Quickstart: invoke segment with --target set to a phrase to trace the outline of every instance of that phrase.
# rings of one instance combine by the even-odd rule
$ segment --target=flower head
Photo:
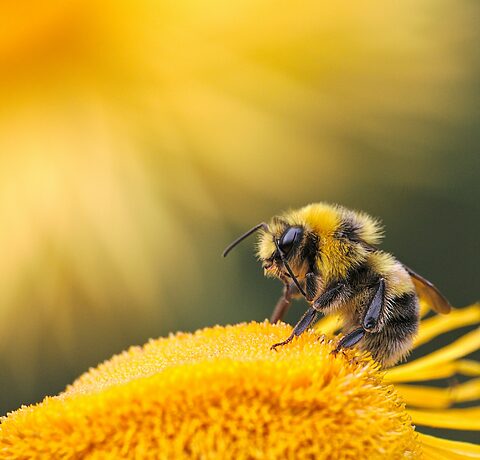
[[[402,381],[414,367],[416,379],[429,378],[438,370],[479,372],[471,362],[454,360],[480,346],[480,336],[477,330],[460,339],[461,343],[390,371],[385,375],[370,357],[353,350],[332,354],[337,341],[310,331],[276,353],[269,346],[288,334],[289,326],[254,322],[234,326],[205,328],[193,334],[182,333],[151,341],[143,347],[134,347],[84,374],[59,396],[46,398],[41,404],[21,408],[4,418],[0,427],[0,454],[6,458],[35,458],[41,455],[58,458],[103,458],[108,455],[117,458],[303,458],[417,458],[445,452],[475,453],[475,446],[437,439],[416,433],[411,421],[429,425],[429,412],[421,409],[407,412],[403,401],[420,401],[422,393],[433,402],[429,408],[447,407],[451,402],[478,398],[480,391],[477,384],[440,395],[427,388],[405,387],[394,388],[391,381]],[[463,428],[480,429],[473,416],[474,409],[458,409],[454,411],[439,411],[433,426],[453,426],[464,410]],[[478,321],[479,306],[454,313],[453,323],[459,325]],[[442,321],[427,322],[418,341],[445,328]],[[325,320],[326,331],[331,327]]]

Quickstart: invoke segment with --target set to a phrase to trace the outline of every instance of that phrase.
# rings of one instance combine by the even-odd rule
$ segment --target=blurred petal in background
[[[280,210],[318,200],[339,202],[381,216],[387,224],[387,248],[439,284],[456,305],[478,298],[478,268],[472,257],[477,240],[479,218],[478,149],[480,142],[478,115],[478,4],[467,1],[343,2],[202,1],[51,1],[25,0],[0,4],[0,355],[1,413],[56,392],[88,367],[129,345],[179,329],[187,330],[211,324],[265,318],[277,297],[278,285],[264,281],[247,247],[226,263],[217,256],[232,236]]]

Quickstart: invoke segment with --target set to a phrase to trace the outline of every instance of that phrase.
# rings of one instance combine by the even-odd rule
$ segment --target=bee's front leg
[[[295,283],[291,282],[286,278],[282,280],[284,284],[283,294],[278,301],[271,316],[270,322],[273,324],[283,319],[290,305],[292,298],[299,295],[300,293]],[[312,302],[316,295],[317,291],[317,282],[318,276],[312,268],[305,276],[305,289],[307,296],[306,298],[307,302]]]
[[[331,302],[338,298],[344,290],[345,284],[342,282],[338,282],[333,284],[313,302],[311,307],[307,310],[300,320],[295,326],[290,336],[284,341],[273,345],[271,348],[274,349],[279,346],[289,343],[294,337],[302,334],[314,321],[317,317],[320,310]]]
[[[317,292],[318,274],[314,271],[313,270],[306,273],[305,278],[305,282],[306,300],[311,303],[317,294]]]
[[[282,280],[284,284],[283,293],[277,303],[271,316],[270,321],[273,324],[283,319],[284,316],[288,310],[290,304],[293,297],[299,294],[298,288],[292,283],[287,279]]]
[[[344,282],[340,281],[329,284],[327,288],[313,303],[314,308],[320,311],[332,303],[342,298],[346,293],[346,286]]]
[[[285,341],[271,345],[271,349],[275,350],[277,347],[282,346],[290,342],[294,337],[302,334],[314,321],[318,315],[318,311],[314,308],[310,307],[305,313],[300,320],[295,326],[291,334]]]

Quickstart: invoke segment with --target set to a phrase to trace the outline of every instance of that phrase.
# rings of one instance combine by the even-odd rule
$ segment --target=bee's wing
[[[404,267],[410,275],[414,284],[418,296],[426,300],[427,302],[437,313],[448,314],[452,308],[449,302],[441,293],[434,284],[429,281],[408,267],[404,265]]]

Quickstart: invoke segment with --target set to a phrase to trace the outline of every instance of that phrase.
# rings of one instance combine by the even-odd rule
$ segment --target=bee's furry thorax
[[[379,243],[382,237],[382,228],[379,222],[366,214],[349,210],[340,206],[323,203],[318,203],[306,206],[298,210],[288,212],[278,217],[274,217],[269,224],[271,234],[261,233],[258,245],[257,255],[261,261],[269,260],[274,256],[276,248],[272,238],[280,238],[285,229],[292,226],[297,226],[303,229],[304,235],[300,246],[295,252],[295,258],[303,260],[305,254],[315,252],[317,256],[315,261],[318,271],[326,278],[338,276],[344,276],[351,267],[363,263],[369,251],[369,246]],[[294,259],[292,265],[296,264]]]

